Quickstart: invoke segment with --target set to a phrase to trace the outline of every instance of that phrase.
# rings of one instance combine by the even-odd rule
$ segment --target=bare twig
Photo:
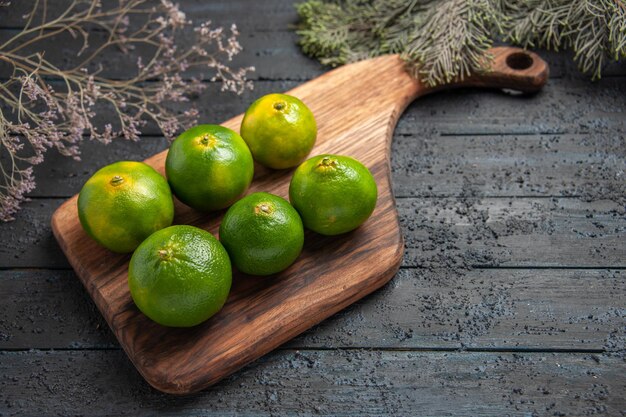
[[[203,90],[206,85],[195,78],[187,79],[180,75],[192,68],[208,70],[212,80],[222,82],[222,90],[240,93],[253,86],[245,75],[254,68],[234,69],[225,64],[241,51],[236,26],[231,26],[230,33],[205,21],[194,27],[183,12],[169,0],[126,0],[113,7],[103,8],[98,0],[73,0],[69,7],[56,17],[50,16],[47,0],[35,0],[33,9],[26,17],[24,29],[0,46],[0,59],[11,67],[11,77],[0,84],[0,204],[0,220],[11,221],[26,195],[35,187],[32,166],[41,162],[47,149],[54,148],[64,155],[79,159],[79,144],[85,137],[105,143],[119,137],[136,141],[144,125],[150,120],[169,138],[196,121],[198,112],[193,107],[179,113],[170,109],[169,103],[187,102],[190,96]],[[114,80],[102,75],[102,67],[92,71],[88,70],[104,52],[113,48],[134,53],[136,57],[135,72],[128,80]],[[79,63],[70,68],[61,67],[51,60],[40,47],[43,41],[66,33],[82,40],[82,45],[76,54],[83,57]],[[100,125],[95,119],[97,105],[111,108],[114,119]],[[193,31],[196,40],[189,47],[181,47],[178,36],[185,30]],[[91,47],[90,35],[95,27],[107,34],[106,39]]]

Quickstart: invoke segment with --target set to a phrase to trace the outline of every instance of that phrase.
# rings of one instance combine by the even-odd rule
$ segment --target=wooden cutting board
[[[319,127],[317,143],[311,154],[332,153],[352,156],[364,163],[372,172],[378,184],[379,196],[376,208],[370,219],[357,230],[338,237],[326,237],[310,232],[306,233],[304,250],[294,265],[278,275],[264,278],[235,273],[231,293],[223,310],[205,323],[189,329],[166,328],[154,323],[138,311],[131,298],[127,284],[127,269],[130,256],[114,254],[99,246],[83,232],[77,216],[77,196],[70,198],[52,216],[53,233],[71,264],[136,368],[152,386],[166,393],[183,394],[198,391],[216,382],[385,284],[396,274],[403,255],[403,242],[390,181],[390,143],[396,122],[406,106],[415,98],[433,91],[412,78],[404,70],[403,62],[396,56],[384,56],[335,69],[286,93],[303,99],[313,112]],[[533,53],[511,48],[493,48],[493,72],[473,76],[460,83],[445,87],[478,86],[513,89],[528,92],[538,91],[546,82],[548,71],[546,63]],[[266,191],[288,198],[288,186],[293,170],[273,171],[257,166],[254,180],[249,192]],[[191,224],[208,230],[216,235],[223,212],[206,214],[195,211],[177,202],[175,224]],[[160,172],[164,172],[165,151],[145,160]],[[222,124],[238,132],[242,115]],[[201,120],[206,124],[217,121]]]

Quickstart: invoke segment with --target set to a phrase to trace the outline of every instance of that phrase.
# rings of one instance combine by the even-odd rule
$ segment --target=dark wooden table
[[[69,266],[50,232],[50,216],[64,199],[74,194],[97,168],[120,159],[141,160],[167,147],[165,139],[149,131],[138,143],[85,144],[82,163],[49,153],[46,162],[37,168],[38,187],[15,222],[0,225],[0,415],[200,415],[223,416],[307,415],[404,416],[431,415],[626,415],[626,212],[626,65],[611,66],[603,80],[593,84],[578,73],[566,54],[544,53],[553,73],[545,91],[533,97],[514,97],[494,91],[467,90],[439,94],[413,102],[399,122],[393,141],[393,183],[407,248],[401,270],[387,286],[206,391],[187,397],[166,396],[149,387],[134,369]],[[194,20],[210,19],[219,24],[238,23],[245,49],[237,62],[256,66],[255,90],[240,97],[218,93],[215,83],[198,100],[203,122],[220,122],[244,111],[248,103],[262,94],[287,90],[324,72],[325,68],[302,55],[288,26],[297,20],[291,0],[223,1],[178,0]],[[2,37],[19,26],[20,22],[0,17]],[[71,49],[57,46],[49,52],[72,56]]]

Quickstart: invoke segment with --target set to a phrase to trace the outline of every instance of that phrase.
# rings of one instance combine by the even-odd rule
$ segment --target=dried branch
[[[236,25],[231,26],[230,33],[206,21],[194,27],[181,10],[170,1],[126,0],[113,7],[103,8],[98,0],[74,0],[66,10],[56,17],[49,16],[46,0],[36,0],[33,9],[26,17],[24,29],[0,45],[0,59],[10,67],[11,76],[0,84],[0,220],[12,220],[26,194],[35,188],[32,166],[42,162],[46,151],[52,147],[64,155],[79,159],[79,144],[86,138],[106,143],[118,137],[137,141],[141,128],[149,121],[155,123],[167,138],[196,122],[198,112],[192,107],[181,113],[170,110],[169,104],[189,101],[189,97],[204,90],[206,85],[196,78],[188,80],[181,75],[193,68],[205,69],[212,73],[211,81],[221,81],[223,90],[239,94],[253,86],[245,75],[254,68],[234,69],[225,64],[241,51]],[[77,53],[80,62],[70,68],[63,68],[51,61],[39,46],[44,40],[67,34],[83,42]],[[128,79],[116,80],[102,75],[102,66],[90,71],[101,55],[112,48],[136,55],[136,73]],[[96,120],[96,107],[111,109],[114,119],[100,126]],[[181,47],[180,37],[191,32],[195,38],[190,47]],[[91,45],[93,30],[105,33],[105,40]],[[41,17],[40,23],[34,21],[38,12]]]

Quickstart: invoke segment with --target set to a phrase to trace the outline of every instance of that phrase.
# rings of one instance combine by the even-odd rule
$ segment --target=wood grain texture
[[[554,79],[537,95],[527,97],[514,96],[495,90],[448,91],[423,97],[408,107],[396,128],[397,134],[413,134],[424,131],[436,131],[444,135],[513,134],[558,134],[563,133],[584,134],[616,131],[626,132],[626,119],[622,110],[626,104],[626,84],[621,77],[608,77],[596,84],[584,79]],[[244,111],[254,99],[265,93],[290,90],[299,85],[300,81],[263,81],[255,81],[255,90],[246,92],[240,96],[234,95],[229,96],[221,95],[219,83],[207,83],[207,88],[203,94],[192,102],[198,109],[202,121],[226,120]],[[113,116],[105,106],[97,107],[95,120],[99,123],[108,123]],[[148,123],[142,130],[145,139],[163,134],[154,123]],[[172,109],[178,111],[187,110],[189,103],[174,103]],[[60,84],[51,83],[53,87],[63,88]],[[301,68],[296,65],[295,72]]]
[[[626,181],[616,181],[626,170],[626,136],[612,133],[600,135],[584,134],[538,134],[442,135],[428,131],[409,134],[395,134],[392,146],[392,168],[393,188],[395,197],[439,197],[460,196],[469,188],[476,197],[551,197],[560,196],[577,197],[594,194],[594,199],[626,195]]]
[[[443,135],[429,130],[413,132],[402,134],[395,131],[392,146],[392,177],[393,193],[396,198],[413,197],[445,197],[462,195],[464,187],[471,187],[477,197],[577,196],[601,189],[620,187],[626,196],[626,184],[615,181],[626,168],[626,137],[613,134],[601,135],[582,134],[518,135],[512,134],[472,135]],[[121,159],[142,160],[167,148],[168,142],[164,137],[147,137],[140,142],[118,141],[113,148],[96,141],[86,142],[82,145],[80,162],[51,152],[44,162],[35,169],[38,187],[31,193],[30,197],[70,197],[78,192],[95,168]]]
[[[440,269],[402,268],[388,285],[329,318],[282,346],[291,349],[333,349],[360,348],[425,350],[430,349],[471,349],[519,351],[536,350],[568,350],[595,352],[609,350],[610,340],[626,337],[624,300],[626,296],[626,271],[599,269],[474,269],[462,274]],[[10,302],[0,303],[0,350],[59,349],[119,349],[119,345],[95,306],[72,271],[0,271],[0,296]]]
[[[622,358],[585,353],[425,352],[357,350],[281,351],[270,354],[225,380],[220,385],[199,394],[181,397],[163,395],[144,384],[120,351],[96,351],[0,352],[0,404],[7,404],[4,416],[87,415],[91,416],[256,417],[331,416],[335,417],[426,416],[490,417],[569,416],[623,416],[626,406],[623,396],[626,386],[626,375]]]
[[[192,329],[173,329],[160,326],[143,316],[132,303],[127,287],[127,267],[129,256],[115,255],[100,247],[85,235],[78,221],[75,196],[62,205],[51,218],[53,231],[68,259],[133,363],[150,384],[164,392],[182,394],[203,389],[280,345],[303,331],[385,284],[397,272],[403,253],[402,236],[390,184],[390,142],[395,125],[404,108],[416,97],[433,91],[407,75],[401,60],[395,56],[387,56],[342,67],[288,92],[304,101],[312,109],[318,123],[318,140],[312,154],[333,153],[353,156],[363,162],[373,173],[379,188],[379,198],[375,212],[365,225],[346,235],[330,238],[307,233],[303,254],[293,266],[275,277],[263,279],[237,275],[229,298],[224,309],[210,320]],[[548,74],[547,65],[536,55],[511,48],[493,48],[495,71],[471,77],[455,86],[489,86],[535,92],[544,84]],[[287,197],[290,171],[271,171],[257,167],[253,184],[249,192],[266,191]],[[203,214],[178,204],[175,224],[192,224],[216,233],[220,216]],[[166,151],[145,160],[162,173]],[[529,67],[511,69],[510,56],[527,56]],[[223,124],[238,131],[241,119],[240,115]]]
[[[471,197],[423,197],[397,198],[396,205],[405,242],[404,267],[443,266],[438,256],[443,247],[447,257],[467,257],[469,267],[494,266],[536,268],[597,268],[626,267],[626,248],[623,243],[626,236],[623,196],[614,194],[615,201],[591,194],[588,202],[586,193],[581,197],[569,198],[501,197],[489,198]],[[49,220],[54,212],[66,200],[62,199],[38,199],[26,205],[16,221],[2,226],[4,240],[0,240],[0,269],[23,268],[67,269],[71,267],[50,231]],[[459,191],[470,194],[473,188],[465,187]],[[592,189],[598,183],[590,182],[584,190]],[[423,185],[418,183],[413,185],[418,191]],[[479,255],[472,260],[471,255]]]

